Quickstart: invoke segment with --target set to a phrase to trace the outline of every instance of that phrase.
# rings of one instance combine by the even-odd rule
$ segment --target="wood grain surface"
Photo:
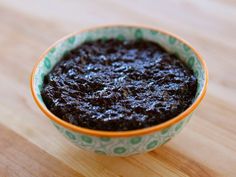
[[[100,176],[105,177],[120,176],[137,177],[142,176],[236,176],[236,33],[236,0],[173,0],[163,1],[139,0],[135,1],[117,0],[95,0],[91,1],[83,0],[42,0],[38,1],[24,0],[0,0],[0,177],[25,177],[32,176],[45,177]],[[29,88],[29,78],[32,68],[40,54],[51,44],[61,37],[71,32],[96,25],[117,24],[135,24],[156,27],[175,33],[190,42],[202,55],[206,61],[209,69],[210,79],[207,95],[187,127],[169,143],[149,153],[125,158],[116,158],[101,156],[89,153],[79,149],[63,138],[38,109],[31,96]]]

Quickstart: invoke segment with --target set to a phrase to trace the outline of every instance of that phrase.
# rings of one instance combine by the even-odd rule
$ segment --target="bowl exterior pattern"
[[[187,123],[191,116],[190,116],[175,124],[170,127],[164,129],[150,134],[138,136],[130,137],[113,138],[107,137],[99,137],[88,135],[82,134],[68,129],[54,122],[53,123],[56,128],[69,140],[79,147],[85,150],[91,151],[100,154],[114,156],[127,156],[137,154],[139,154],[150,151],[164,144],[170,140],[173,136],[180,132]]]
[[[84,42],[99,39],[106,40],[110,38],[115,38],[119,40],[137,40],[146,39],[157,43],[167,50],[167,51],[176,55],[188,65],[193,71],[198,80],[198,86],[196,96],[197,99],[204,85],[205,75],[203,68],[196,54],[192,51],[190,47],[173,36],[164,33],[159,31],[150,29],[133,27],[115,26],[111,27],[97,28],[82,32],[66,38],[53,46],[43,57],[35,71],[35,75],[33,83],[37,97],[42,104],[46,107],[43,102],[40,92],[42,88],[44,76],[49,72],[65,53],[69,51]],[[154,149],[167,141],[175,134],[179,132],[189,119],[189,116],[182,120],[183,121],[178,122],[167,129],[139,137],[108,138],[104,137],[99,138],[74,132],[63,127],[55,122],[53,123],[58,129],[63,134],[71,141],[82,148],[103,154],[114,155],[121,155],[121,156],[145,152]]]

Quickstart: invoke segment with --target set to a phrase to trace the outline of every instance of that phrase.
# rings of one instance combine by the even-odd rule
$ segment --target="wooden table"
[[[106,176],[110,177],[115,176],[141,177],[150,176],[236,176],[236,2],[232,0],[186,0],[153,1],[141,0],[135,1],[95,0],[91,1],[81,0],[42,0],[38,1],[24,0],[0,0],[0,7],[0,146],[0,177],[29,177],[34,176],[43,177]],[[124,158],[114,158],[101,156],[82,151],[63,138],[38,109],[31,96],[29,88],[29,78],[32,68],[40,54],[54,41],[70,32],[97,25],[111,24],[111,23],[134,24],[143,24],[161,28],[177,34],[189,41],[192,45],[198,49],[205,59],[209,68],[210,78],[209,87],[207,96],[186,128],[170,142],[162,147],[150,153]]]

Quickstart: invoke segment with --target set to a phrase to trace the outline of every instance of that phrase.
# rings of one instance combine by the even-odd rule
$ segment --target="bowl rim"
[[[200,103],[204,97],[206,93],[208,82],[208,72],[207,67],[205,62],[199,53],[186,41],[176,35],[161,29],[154,27],[147,26],[141,25],[132,25],[115,24],[111,25],[107,25],[92,27],[77,31],[78,32],[71,33],[65,36],[53,43],[50,47],[46,49],[35,64],[31,74],[30,81],[30,87],[32,95],[37,105],[41,110],[48,118],[62,126],[75,132],[77,132],[98,137],[122,137],[141,136],[152,133],[159,130],[167,128],[178,122],[182,120],[192,113],[197,107]],[[90,31],[98,29],[111,28],[115,27],[120,28],[136,28],[155,31],[175,38],[186,45],[194,52],[201,64],[203,68],[204,72],[204,78],[205,78],[203,87],[200,93],[197,98],[192,104],[191,106],[186,109],[186,110],[175,117],[167,121],[157,125],[145,128],[135,130],[119,131],[113,131],[95,130],[87,128],[77,126],[63,120],[56,116],[52,113],[42,104],[37,96],[35,89],[34,82],[36,71],[38,66],[48,53],[51,49],[61,42],[62,42],[69,38],[84,32]]]

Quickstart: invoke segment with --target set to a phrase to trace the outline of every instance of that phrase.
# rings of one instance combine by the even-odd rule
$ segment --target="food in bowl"
[[[58,117],[74,125],[96,130],[119,131],[134,130],[154,126],[169,120],[173,118],[188,108],[193,102],[197,88],[197,79],[194,75],[192,70],[187,67],[185,63],[176,56],[168,52],[158,44],[147,40],[128,40],[110,39],[108,40],[98,40],[86,42],[67,52],[54,67],[44,78],[43,86],[41,93],[43,100],[49,110]]]
[[[32,72],[30,84],[32,95],[37,105],[63,136],[78,147],[91,152],[113,156],[126,156],[143,153],[153,150],[167,142],[182,130],[186,126],[194,112],[204,97],[206,92],[208,80],[208,74],[206,65],[203,59],[193,47],[181,38],[166,31],[148,27],[121,25],[109,25],[111,26],[97,27],[81,31],[67,36],[59,40],[51,46],[41,55]],[[197,89],[191,105],[181,113],[167,121],[153,126],[134,130],[120,131],[116,131],[96,130],[72,124],[58,117],[49,110],[42,98],[41,93],[45,76],[54,69],[55,66],[60,62],[64,55],[87,41],[95,41],[100,39],[104,40],[109,39],[114,39],[132,41],[145,40],[155,42],[170,54],[172,54],[182,61],[193,71],[194,75],[197,79]],[[185,143],[182,139],[180,143]]]

